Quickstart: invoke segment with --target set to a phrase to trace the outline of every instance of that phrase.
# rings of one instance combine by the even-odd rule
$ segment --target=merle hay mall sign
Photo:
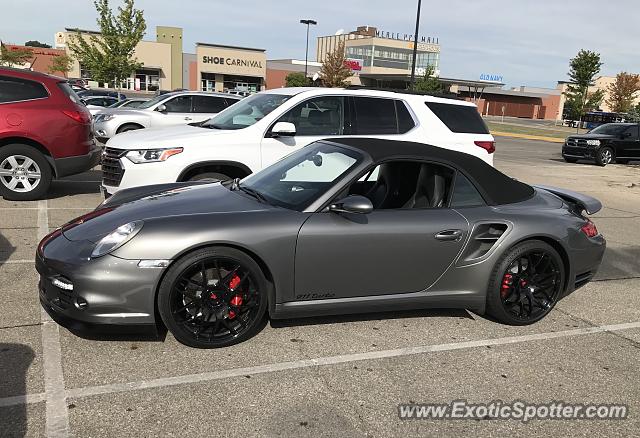
[[[262,69],[263,66],[261,61],[236,58],[227,57],[207,56],[206,55],[202,57],[202,62],[205,64],[211,64],[232,66],[245,67],[255,68]]]

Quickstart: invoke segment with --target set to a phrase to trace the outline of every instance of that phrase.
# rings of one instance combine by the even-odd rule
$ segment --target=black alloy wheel
[[[504,323],[514,325],[526,325],[538,321],[548,314],[555,305],[560,297],[564,283],[564,269],[562,261],[556,250],[546,243],[537,241],[528,241],[517,245],[504,256],[494,270],[493,276],[487,298],[488,312],[495,318]]]
[[[230,248],[211,248],[198,251],[177,262],[167,273],[160,289],[158,300],[160,314],[169,331],[183,344],[199,348],[212,348],[228,346],[242,341],[252,336],[260,330],[266,313],[267,297],[267,283],[258,265],[244,253]]]

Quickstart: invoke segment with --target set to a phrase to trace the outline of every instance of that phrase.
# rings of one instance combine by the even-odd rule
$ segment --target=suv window
[[[427,107],[432,110],[435,115],[454,133],[489,134],[489,130],[478,112],[475,106],[460,105],[432,102],[425,102]]]
[[[227,107],[227,103],[225,98],[221,97],[207,96],[193,96],[193,113],[217,113],[221,111]]]
[[[191,113],[191,106],[192,96],[187,95],[185,96],[177,96],[163,103],[166,108],[166,112],[173,113]]]
[[[396,110],[398,121],[398,133],[403,134],[409,131],[415,127],[415,122],[405,103],[399,100],[395,101],[396,106]]]
[[[388,99],[364,97],[354,97],[354,103],[357,123],[355,134],[362,135],[389,134],[398,134],[398,125],[396,115],[395,101],[392,99]]]
[[[484,200],[475,187],[464,175],[458,172],[456,176],[451,201],[450,208],[473,207],[481,206],[485,205]]]
[[[296,135],[305,136],[330,135],[340,135],[343,133],[344,121],[344,98],[337,96],[327,96],[314,98],[301,103],[290,110],[281,117],[278,121],[293,123],[296,127]]]
[[[639,133],[638,131],[639,125],[634,125],[636,126],[631,126],[625,131],[625,135],[628,135],[627,139],[630,140],[638,140],[639,138]]]
[[[4,76],[0,76],[0,103],[15,102],[36,99],[44,98],[48,97],[48,93],[44,86],[41,83],[29,80]]]

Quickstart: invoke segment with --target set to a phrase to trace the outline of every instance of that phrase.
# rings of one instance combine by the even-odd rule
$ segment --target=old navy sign
[[[502,82],[503,82],[503,77],[502,75],[492,74],[481,74],[480,76],[480,80],[483,81]]]
[[[256,68],[263,68],[261,61],[241,59],[237,58],[230,58],[210,56],[202,56],[202,62],[206,64],[226,65],[231,66],[236,66]]]

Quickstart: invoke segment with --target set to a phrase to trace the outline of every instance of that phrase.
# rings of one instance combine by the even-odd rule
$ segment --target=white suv
[[[465,101],[415,94],[365,89],[281,88],[258,93],[244,99],[201,124],[142,130],[119,135],[108,141],[103,156],[103,190],[111,195],[120,189],[152,184],[205,179],[218,179],[241,178],[269,165],[290,153],[319,139],[343,136],[363,136],[420,142],[472,154],[493,165],[494,139],[473,104]]]

